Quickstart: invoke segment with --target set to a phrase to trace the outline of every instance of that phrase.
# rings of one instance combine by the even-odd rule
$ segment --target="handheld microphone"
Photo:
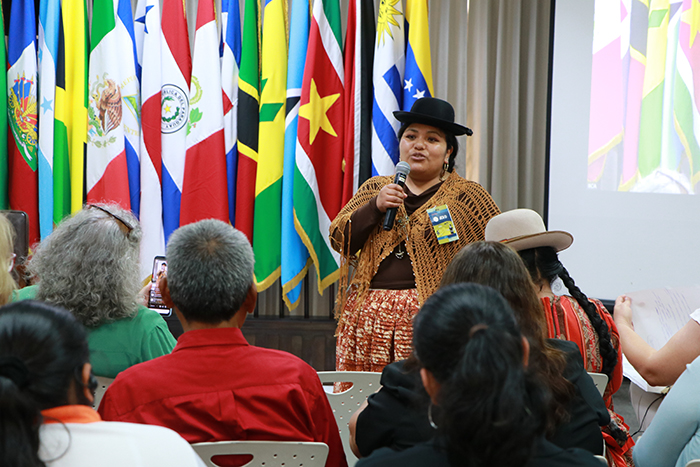
[[[404,187],[407,176],[410,172],[411,168],[409,164],[404,161],[400,161],[396,166],[396,172],[394,180],[394,184],[397,184],[403,188]],[[385,231],[392,230],[397,211],[397,208],[388,208],[386,212],[383,227]]]

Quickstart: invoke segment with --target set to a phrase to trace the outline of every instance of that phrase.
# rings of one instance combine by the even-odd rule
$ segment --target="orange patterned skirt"
[[[341,317],[341,326],[337,337],[336,360],[336,369],[340,371],[358,371],[381,372],[385,366],[392,362],[408,358],[412,350],[412,321],[419,308],[417,289],[397,290],[371,289],[362,302],[358,304],[356,290],[351,291]]]

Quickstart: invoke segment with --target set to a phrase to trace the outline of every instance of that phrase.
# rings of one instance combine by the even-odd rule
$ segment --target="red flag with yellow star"
[[[297,231],[307,247],[316,267],[320,292],[338,278],[339,256],[330,246],[328,236],[331,220],[335,218],[342,206],[343,166],[343,99],[344,67],[342,47],[339,0],[317,0],[314,5],[299,111],[297,149],[293,193],[295,224]]]

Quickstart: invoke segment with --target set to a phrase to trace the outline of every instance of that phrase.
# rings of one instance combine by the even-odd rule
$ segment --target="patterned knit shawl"
[[[406,250],[411,260],[419,299],[421,304],[438,288],[445,268],[460,249],[469,243],[484,239],[484,229],[489,219],[501,212],[481,184],[463,179],[453,171],[433,197],[407,218],[404,206],[398,207],[395,225],[391,231],[384,231],[380,222],[359,252],[349,252],[350,236],[346,239],[344,233],[354,211],[368,202],[386,185],[393,182],[392,176],[374,177],[366,181],[333,221],[330,230],[331,246],[341,254],[341,263],[339,289],[336,301],[336,317],[339,321],[339,329],[344,325],[341,313],[345,304],[349,284],[358,289],[358,301],[363,299],[380,264],[402,241],[406,241]],[[448,206],[459,240],[440,246],[426,210],[444,204]],[[353,275],[350,266],[355,270]]]

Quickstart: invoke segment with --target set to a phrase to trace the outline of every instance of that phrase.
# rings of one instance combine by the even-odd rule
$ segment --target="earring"
[[[431,400],[428,410],[428,419],[429,423],[432,428],[437,430],[439,428],[438,427],[434,422],[432,416],[432,410],[433,404]]]
[[[444,181],[447,178],[448,174],[447,169],[448,171],[449,165],[446,161],[443,165],[442,170],[442,172],[440,176],[440,180]]]

